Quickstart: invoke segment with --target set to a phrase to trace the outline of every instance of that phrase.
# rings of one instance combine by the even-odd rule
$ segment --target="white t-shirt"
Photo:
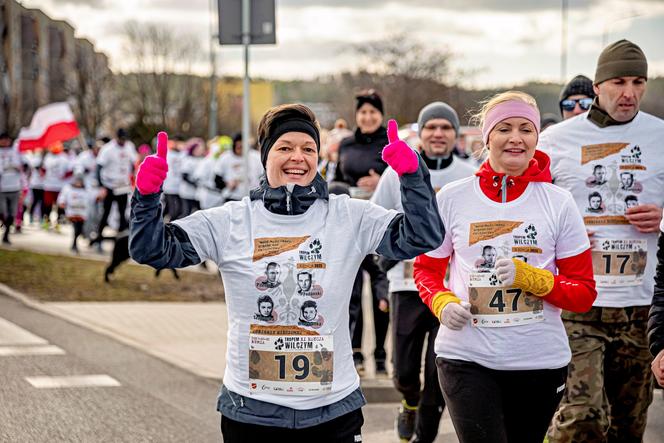
[[[426,255],[439,258],[450,257],[449,288],[457,297],[474,305],[472,320],[458,332],[441,326],[435,344],[436,354],[445,358],[471,361],[486,367],[499,370],[527,370],[560,368],[569,363],[571,356],[567,336],[560,316],[561,310],[538,297],[522,294],[520,289],[502,288],[494,276],[493,268],[498,258],[518,258],[533,266],[556,273],[555,260],[577,255],[589,248],[589,243],[581,218],[569,192],[549,183],[531,182],[522,195],[513,201],[505,203],[494,202],[481,191],[478,177],[471,177],[446,185],[437,195],[439,209],[446,231],[443,245]]]
[[[180,172],[182,176],[187,173],[190,180],[195,180],[195,172],[198,166],[204,159],[204,157],[198,157],[187,155],[182,159]],[[195,200],[197,197],[197,187],[181,178],[180,182],[179,193],[180,198],[184,199]]]
[[[101,175],[102,185],[119,193],[131,193],[131,184],[130,177],[133,170],[133,166],[137,159],[137,156],[134,144],[129,141],[125,141],[124,145],[120,146],[115,139],[102,146],[97,156],[97,164],[102,166]]]
[[[551,171],[555,184],[571,192],[582,215],[587,229],[594,231],[597,245],[593,252],[593,264],[598,293],[594,306],[607,307],[645,306],[651,304],[656,257],[658,233],[643,234],[637,231],[624,217],[625,207],[637,204],[653,204],[659,207],[664,206],[664,151],[661,144],[664,139],[664,121],[640,111],[632,122],[622,125],[599,128],[584,115],[562,122],[547,129],[540,136],[539,147],[551,157]]]
[[[387,209],[394,209],[403,214],[403,209],[401,201],[400,183],[398,174],[389,166],[382,175],[375,191],[371,198],[372,202]],[[476,169],[471,165],[454,158],[452,163],[444,169],[438,170],[429,170],[431,180],[431,184],[435,192],[438,192],[444,185],[466,177],[471,176],[475,173]],[[398,263],[388,271],[389,289],[390,292],[404,291],[417,291],[413,276],[413,266],[414,260],[406,260]]]
[[[221,206],[224,201],[221,191],[216,188],[215,181],[215,175],[216,163],[220,160],[212,155],[209,155],[202,160],[195,171],[194,176],[198,184],[196,195],[200,205],[201,209],[208,209],[214,207]]]
[[[57,155],[49,152],[46,155],[43,162],[43,166],[45,170],[43,186],[45,191],[59,192],[68,182],[67,174],[72,171],[73,165],[68,155],[63,152]]]
[[[242,156],[235,155],[231,150],[223,153],[219,159],[215,173],[223,178],[227,185],[234,180],[240,183],[235,189],[226,188],[221,192],[225,199],[240,200],[247,194],[242,184],[246,181],[244,173],[244,161]],[[249,152],[249,191],[259,185],[259,180],[264,170],[261,161],[260,154],[252,148]]]
[[[41,153],[32,152],[28,152],[25,156],[31,168],[30,172],[29,187],[33,189],[43,189],[44,177],[44,173],[40,169],[42,166],[43,159]]]
[[[167,153],[168,173],[163,185],[163,191],[165,194],[178,195],[181,181],[181,174],[180,169],[182,160],[187,154],[183,152],[169,149]]]
[[[86,149],[88,150],[83,151],[77,156],[75,164],[75,168],[79,168],[83,171],[85,183],[87,188],[93,188],[98,186],[97,179],[96,169],[97,165],[97,158],[94,153],[91,149]]]
[[[199,211],[183,219],[173,222],[185,230],[201,260],[212,260],[218,265],[223,280],[229,319],[226,367],[223,379],[228,390],[263,401],[297,409],[310,409],[336,403],[359,387],[359,378],[353,364],[351,343],[348,331],[350,296],[355,276],[363,258],[377,248],[389,224],[396,213],[370,203],[331,194],[328,201],[318,200],[303,214],[290,216],[271,213],[264,206],[262,201],[250,201],[248,197],[239,202],[230,202],[221,207]]]
[[[21,157],[15,145],[10,147],[0,148],[0,192],[15,192],[21,190],[21,168],[22,164]]]
[[[85,187],[79,188],[67,184],[62,189],[62,190],[58,196],[57,203],[59,206],[64,204],[65,210],[65,217],[80,217],[85,220],[89,211],[90,193]]]

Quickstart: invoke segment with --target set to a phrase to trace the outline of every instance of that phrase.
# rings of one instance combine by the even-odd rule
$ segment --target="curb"
[[[87,329],[111,338],[162,360],[198,376],[220,383],[223,382],[221,378],[208,373],[202,373],[196,365],[180,358],[175,363],[173,356],[149,349],[141,342],[112,330],[94,324],[61,311],[54,307],[50,307],[39,301],[33,300],[26,295],[0,282],[0,293],[16,300],[31,308],[47,314],[52,315],[70,323]],[[391,378],[361,378],[361,388],[368,403],[400,402],[401,394],[394,388]]]

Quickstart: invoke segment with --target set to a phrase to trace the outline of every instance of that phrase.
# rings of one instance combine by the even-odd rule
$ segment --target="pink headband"
[[[482,129],[483,142],[487,146],[489,134],[497,124],[506,119],[514,117],[522,117],[532,122],[536,129],[538,136],[540,131],[540,115],[538,109],[520,100],[512,100],[501,103],[497,105],[487,113]]]

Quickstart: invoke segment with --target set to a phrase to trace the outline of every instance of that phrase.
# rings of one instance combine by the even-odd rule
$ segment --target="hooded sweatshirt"
[[[542,299],[559,308],[576,312],[587,312],[596,298],[595,283],[593,276],[591,249],[587,248],[578,254],[563,258],[556,258],[555,263],[559,273],[554,276],[554,288],[546,295]],[[483,194],[494,202],[503,204],[512,202],[521,197],[532,183],[551,183],[550,158],[543,152],[536,150],[527,168],[521,176],[512,176],[494,171],[487,159],[475,174]],[[431,309],[435,298],[442,292],[451,291],[443,284],[450,258],[437,258],[424,254],[417,258],[414,267],[414,276],[422,299]],[[445,193],[445,187],[439,195]],[[439,208],[441,204],[439,196]]]

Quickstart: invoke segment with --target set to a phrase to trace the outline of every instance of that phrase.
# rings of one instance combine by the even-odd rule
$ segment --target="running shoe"
[[[397,435],[401,442],[409,442],[413,435],[416,421],[417,411],[417,406],[409,406],[406,402],[406,400],[402,400],[398,415],[395,424]]]

